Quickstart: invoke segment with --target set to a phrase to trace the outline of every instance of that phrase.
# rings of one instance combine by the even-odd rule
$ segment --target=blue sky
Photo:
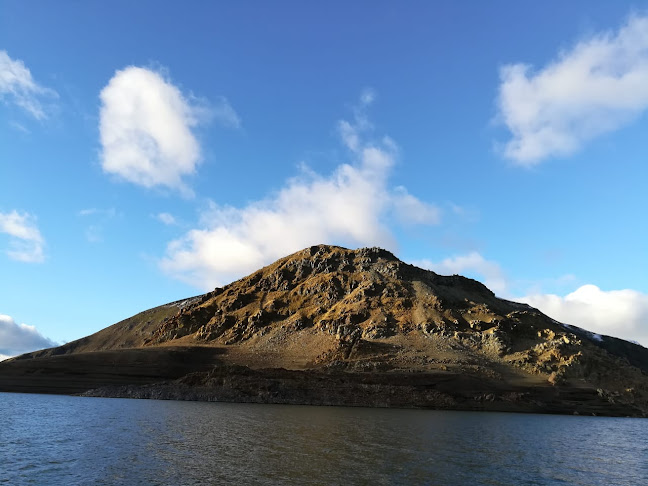
[[[394,2],[216,2],[187,5],[168,2],[0,2],[0,356],[79,338],[152,306],[198,294],[242,276],[289,253],[315,243],[387,247],[404,260],[444,273],[459,273],[479,279],[503,297],[529,302],[558,320],[648,344],[648,271],[647,187],[648,13],[639,3],[619,2]]]

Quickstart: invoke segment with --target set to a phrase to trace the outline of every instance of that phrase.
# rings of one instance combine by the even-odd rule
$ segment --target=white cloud
[[[0,314],[0,360],[13,356],[45,348],[56,346],[56,343],[40,334],[34,326],[16,323],[12,317]]]
[[[521,165],[531,166],[550,156],[564,156],[575,152],[586,142],[600,135],[617,129],[648,109],[648,16],[632,16],[616,33],[604,32],[579,42],[569,50],[561,52],[557,59],[536,72],[527,64],[505,65],[500,72],[501,81],[498,100],[499,117],[512,133],[512,138],[504,148],[504,156]]]
[[[179,89],[157,72],[142,68],[131,66],[117,72],[101,92],[100,137],[102,147],[101,160],[103,171],[116,175],[130,182],[146,187],[163,186],[180,191],[188,196],[191,192],[183,180],[184,176],[194,174],[201,158],[200,146],[191,130],[207,115],[208,109],[187,99]],[[229,105],[223,105],[221,117],[233,117],[228,111]]]
[[[594,285],[588,284],[563,297],[551,294],[539,294],[522,297],[515,300],[527,303],[537,308],[549,316],[561,322],[574,325],[596,333],[618,337],[623,339],[637,341],[648,348],[648,295],[631,289],[604,291]]]
[[[41,86],[34,81],[30,71],[21,60],[13,60],[5,50],[0,50],[0,100],[13,103],[26,111],[35,118],[40,120],[48,117],[42,105],[42,99],[56,97],[58,96],[56,92],[48,88]],[[13,126],[21,126],[17,124]]]
[[[43,262],[45,258],[44,253],[44,248],[45,242],[39,230],[36,225],[35,217],[27,213],[20,213],[14,210],[8,213],[0,213],[0,233],[4,233],[10,236],[10,249],[6,252],[9,257],[15,260],[25,262],[36,263]]]
[[[276,194],[241,208],[214,205],[203,214],[201,228],[192,230],[168,245],[165,258],[160,262],[162,269],[175,277],[202,288],[213,288],[243,276],[279,258],[313,244],[336,243],[351,246],[377,245],[394,249],[395,241],[385,222],[385,214],[395,211],[397,204],[413,206],[422,211],[425,222],[438,219],[434,208],[417,200],[402,188],[393,191],[388,185],[388,178],[397,156],[397,149],[393,141],[386,137],[376,143],[365,139],[370,126],[363,116],[356,116],[355,123],[339,122],[340,136],[352,155],[353,162],[338,166],[329,176],[323,176],[303,167],[299,175],[289,180]],[[370,101],[360,100],[364,107]]]
[[[439,274],[446,275],[457,274],[467,276],[471,276],[482,282],[491,290],[497,294],[507,296],[508,281],[503,271],[498,263],[485,259],[482,255],[477,252],[472,252],[465,255],[459,255],[445,259],[439,262],[435,262],[428,260],[421,260],[413,262],[414,265],[431,270]]]
[[[172,225],[176,224],[176,221],[173,215],[169,213],[163,212],[156,215],[155,214],[155,218],[161,222],[166,225]]]

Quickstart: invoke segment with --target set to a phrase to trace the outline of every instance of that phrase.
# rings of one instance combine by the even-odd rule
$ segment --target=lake
[[[345,485],[352,484],[381,485],[404,484],[455,485],[648,485],[648,420],[642,419],[414,410],[292,406],[111,399],[0,393],[0,484],[78,485],[97,484],[187,485],[210,484]]]

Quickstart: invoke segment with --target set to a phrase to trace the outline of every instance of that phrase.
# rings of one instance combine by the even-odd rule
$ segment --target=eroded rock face
[[[493,327],[500,316],[487,305],[502,307],[492,293],[479,283],[459,276],[445,277],[405,264],[384,249],[367,248],[354,251],[322,245],[303,250],[226,287],[217,289],[164,322],[147,344],[158,344],[192,334],[199,340],[237,343],[267,331],[267,327],[288,326],[298,329],[311,328],[338,335],[342,327],[355,326],[364,337],[371,339],[382,338],[419,328],[429,333],[473,329],[482,333]]]

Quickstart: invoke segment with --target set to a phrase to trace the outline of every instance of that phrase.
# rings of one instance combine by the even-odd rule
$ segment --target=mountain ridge
[[[445,276],[404,263],[386,250],[376,247],[353,250],[327,245],[315,245],[285,257],[241,279],[207,293],[149,309],[80,340],[15,358],[12,362],[31,362],[87,353],[156,349],[211,347],[220,350],[217,366],[242,366],[249,370],[239,376],[263,382],[263,370],[284,370],[285,397],[290,401],[292,372],[335,373],[354,377],[356,386],[360,376],[414,376],[418,374],[444,379],[452,375],[458,384],[467,377],[488,381],[494,389],[520,386],[552,389],[549,394],[569,389],[594,390],[601,400],[626,406],[630,415],[644,415],[648,409],[648,351],[639,345],[557,322],[528,305],[501,299],[480,282],[459,275]],[[412,395],[414,403],[426,402]],[[2,386],[2,369],[0,365],[0,390]]]

